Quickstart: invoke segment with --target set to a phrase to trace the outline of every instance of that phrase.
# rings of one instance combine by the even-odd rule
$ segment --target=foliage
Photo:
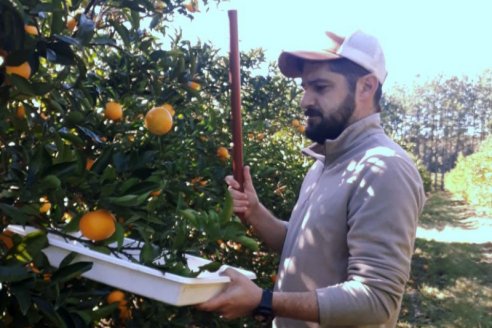
[[[383,101],[383,109],[382,113],[387,131],[399,140],[403,140],[412,146],[410,151],[420,158],[427,169],[433,176],[433,190],[443,190],[444,186],[443,181],[444,174],[453,168],[460,153],[467,155],[476,151],[479,142],[491,134],[492,115],[490,110],[492,102],[492,71],[486,70],[474,79],[464,76],[437,76],[425,81],[415,81],[413,87],[396,87],[386,92]]]
[[[23,238],[14,235],[14,247],[8,248],[2,243],[0,255],[0,319],[8,326],[64,327],[115,326],[121,324],[116,304],[108,305],[104,300],[112,287],[79,278],[80,274],[91,269],[91,263],[73,263],[69,256],[59,268],[51,267],[41,249],[47,245],[46,231],[57,231],[65,234],[77,231],[80,218],[89,211],[105,208],[117,218],[115,234],[109,239],[95,243],[83,241],[90,247],[103,252],[111,252],[110,243],[129,237],[143,241],[141,263],[152,266],[155,258],[163,255],[167,263],[162,269],[185,275],[194,275],[187,267],[183,253],[193,253],[221,263],[227,263],[256,271],[259,285],[272,286],[271,276],[276,268],[276,258],[264,252],[229,212],[224,177],[231,172],[231,163],[215,156],[219,146],[231,147],[228,72],[228,60],[210,45],[182,40],[179,30],[173,35],[167,33],[175,15],[192,16],[183,0],[85,1],[63,1],[1,0],[0,5],[0,159],[0,200],[1,230],[10,224],[33,225],[42,231]],[[296,114],[299,90],[293,82],[282,78],[272,66],[264,77],[254,74],[264,59],[260,49],[241,54],[241,62],[245,147],[245,162],[251,165],[260,197],[280,217],[288,218],[305,169],[309,163],[297,154],[304,143],[304,137],[289,124]],[[196,326],[243,326],[248,320],[225,322],[210,314],[197,312],[192,307],[176,308],[134,295],[128,295],[132,317],[124,324],[137,327]],[[151,135],[144,126],[144,118],[149,109],[165,104],[171,105],[175,111],[173,129],[164,136]],[[111,100],[123,106],[123,119],[113,121],[104,116],[105,104]],[[32,70],[28,78],[7,74],[6,66],[15,66],[27,61]],[[37,34],[27,34],[24,25],[34,25]],[[68,23],[72,17],[77,21],[76,27]],[[24,107],[25,115],[17,114],[19,107]]]
[[[480,244],[472,244],[452,242],[439,242],[417,238],[412,263],[412,270],[403,300],[400,319],[398,324],[398,328],[423,327],[489,327],[492,320],[492,309],[490,301],[492,294],[492,267],[490,260],[492,250],[490,243]],[[427,229],[436,229],[441,230],[447,227],[459,228],[464,230],[475,229],[477,234],[484,234],[476,227],[471,227],[468,218],[473,215],[474,209],[462,201],[453,200],[450,193],[440,192],[431,194],[425,206],[420,225]],[[459,238],[459,234],[455,233],[449,235]]]
[[[459,155],[455,168],[448,173],[445,177],[445,183],[446,189],[460,197],[469,203],[473,205],[490,209],[492,208],[492,136],[484,140],[481,144],[477,152],[467,156]]]

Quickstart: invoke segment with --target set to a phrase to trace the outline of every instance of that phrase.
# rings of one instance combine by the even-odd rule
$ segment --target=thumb
[[[244,169],[244,189],[247,190],[253,190],[254,192],[254,188],[250,172],[250,168],[249,166],[245,166]]]

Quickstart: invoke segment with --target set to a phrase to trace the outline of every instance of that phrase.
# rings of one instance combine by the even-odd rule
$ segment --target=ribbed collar
[[[370,135],[377,133],[384,133],[380,123],[380,113],[374,113],[350,125],[341,133],[339,137],[333,140],[326,140],[323,145],[315,143],[302,150],[303,154],[310,156],[327,164],[332,162],[339,157],[350,150],[357,144]]]

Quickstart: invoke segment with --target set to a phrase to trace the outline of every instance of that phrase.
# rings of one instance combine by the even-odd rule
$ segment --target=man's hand
[[[225,178],[225,180],[229,187],[229,191],[232,197],[233,201],[234,213],[242,213],[244,218],[249,223],[253,223],[249,220],[254,216],[254,212],[257,211],[260,206],[260,203],[257,194],[253,185],[249,166],[244,166],[244,192],[240,192],[240,184],[230,175]]]
[[[261,303],[262,289],[255,284],[248,278],[237,271],[229,268],[222,273],[221,274],[228,276],[231,280],[225,290],[218,295],[208,301],[197,306],[197,309],[204,311],[209,311],[218,312],[224,319],[233,319],[250,315],[254,309]]]

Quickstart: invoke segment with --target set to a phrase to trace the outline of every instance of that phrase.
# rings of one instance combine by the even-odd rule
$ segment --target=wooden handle
[[[240,61],[238,41],[238,35],[237,10],[228,10],[230,30],[230,56],[229,76],[231,88],[232,131],[233,151],[233,162],[232,166],[234,179],[239,182],[241,191],[244,191],[243,158],[242,124],[241,117],[241,98],[240,91],[241,87],[240,70]]]

